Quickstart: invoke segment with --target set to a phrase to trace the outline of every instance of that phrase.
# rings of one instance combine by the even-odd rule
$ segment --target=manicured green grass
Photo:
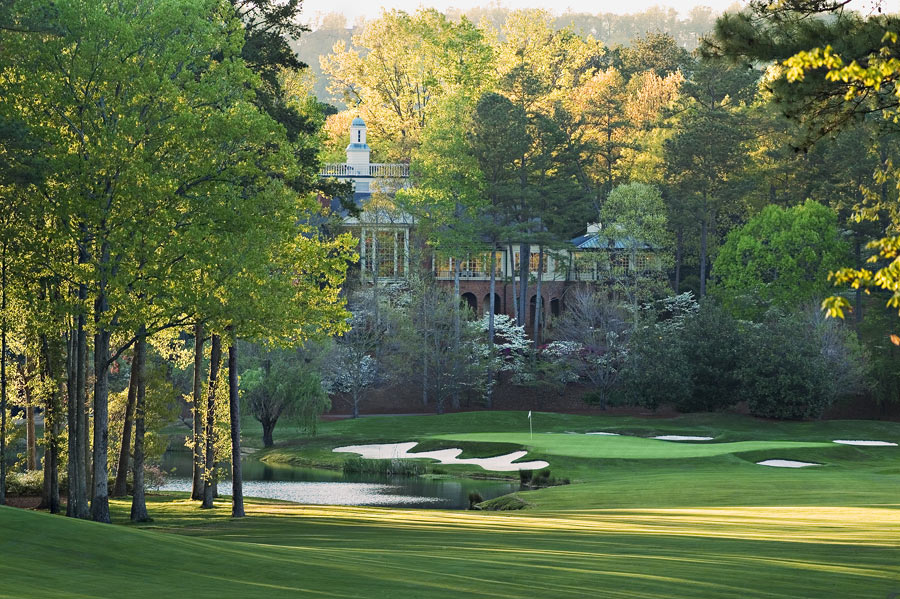
[[[554,476],[572,478],[574,484],[515,494],[530,505],[518,512],[468,512],[293,505],[269,501],[248,500],[248,519],[233,521],[225,498],[206,512],[182,495],[151,495],[149,509],[156,522],[148,525],[105,526],[5,508],[0,509],[0,597],[189,597],[530,598],[584,597],[658,599],[885,597],[900,590],[900,447],[845,447],[829,442],[835,438],[900,440],[900,424],[875,422],[771,422],[730,415],[695,415],[672,419],[652,419],[535,414],[535,438],[528,435],[526,413],[504,412],[374,418],[324,423],[315,439],[289,436],[284,428],[278,448],[260,454],[269,461],[339,466],[349,455],[330,452],[337,445],[418,440],[420,450],[459,446],[467,456],[480,457],[526,448],[526,460],[547,459]],[[753,463],[770,457],[819,462],[824,465],[800,470],[769,468]],[[709,435],[714,441],[693,443],[667,442],[646,438],[658,434]],[[127,523],[128,501],[111,502],[115,523]],[[603,430],[631,434],[635,437],[588,436],[580,433]],[[438,466],[453,473],[484,472],[464,466]],[[258,432],[250,425],[249,444]]]
[[[554,476],[570,478],[575,484],[519,494],[536,510],[650,507],[817,505],[842,506],[886,505],[900,502],[900,447],[856,447],[833,444],[835,438],[900,441],[900,424],[891,422],[855,421],[783,422],[726,414],[693,414],[671,419],[534,413],[534,438],[528,433],[527,412],[473,412],[436,416],[372,417],[324,423],[317,438],[284,438],[292,431],[284,430],[280,446],[259,455],[268,463],[292,463],[336,468],[352,454],[334,454],[332,448],[350,444],[419,441],[413,452],[452,447],[462,447],[464,457],[487,457],[526,448],[529,454],[521,460],[545,459]],[[427,460],[428,467],[462,475],[517,477],[516,473],[490,473],[473,466],[446,466]],[[772,458],[793,459],[824,464],[806,469],[783,469],[760,466],[754,462]],[[711,442],[672,442],[648,438],[665,433],[715,437]],[[623,436],[585,435],[596,431],[617,432]]]
[[[153,497],[150,508],[159,520],[142,530],[132,526],[107,526],[0,507],[0,552],[0,596],[19,599],[55,597],[263,597],[456,598],[463,597],[548,598],[583,597],[669,599],[726,598],[883,597],[900,588],[898,563],[900,511],[880,508],[703,508],[676,510],[610,510],[545,513],[485,513],[300,506],[249,502],[247,519],[230,522],[226,503],[204,513],[185,499]],[[127,502],[114,501],[113,508],[117,521],[126,518]]]

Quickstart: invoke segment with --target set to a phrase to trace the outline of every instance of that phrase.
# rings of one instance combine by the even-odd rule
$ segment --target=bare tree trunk
[[[67,517],[75,517],[73,494],[72,488],[77,477],[76,442],[75,403],[73,399],[75,395],[75,361],[76,355],[74,330],[69,322],[66,337],[66,397],[67,435],[67,477],[69,484],[66,512]]]
[[[454,257],[454,339],[453,343],[454,355],[459,355],[459,350],[461,334],[461,318],[460,314],[461,310],[460,283],[460,260]],[[457,410],[460,408],[459,382],[458,367],[458,361],[454,361],[452,366],[453,370],[452,407]]]
[[[80,375],[80,382],[79,393],[81,417],[80,421],[81,433],[79,441],[82,452],[80,456],[83,463],[83,518],[90,518],[90,510],[89,499],[91,495],[93,470],[91,460],[92,455],[91,436],[91,398],[89,394],[90,374],[90,366],[88,358],[88,337],[85,329],[86,317],[81,317],[81,348],[79,349],[82,368]]]
[[[134,425],[135,431],[133,469],[133,497],[130,515],[131,521],[137,523],[150,521],[146,506],[144,472],[144,444],[146,416],[146,327],[141,327],[136,341],[132,366],[132,378],[135,382],[135,418]]]
[[[71,506],[71,516],[86,520],[90,514],[87,496],[87,433],[85,411],[85,397],[87,350],[87,341],[84,328],[85,318],[80,312],[76,318],[73,340],[72,388],[69,399],[71,405],[73,424],[69,434],[74,437],[71,446],[73,450],[70,455],[73,477],[69,479],[68,501]],[[80,284],[78,295],[80,307],[86,296],[85,286]]]
[[[486,408],[492,409],[493,387],[495,374],[493,361],[494,355],[495,320],[496,274],[496,248],[492,247],[491,251],[490,266],[489,304],[488,329],[488,344],[490,355],[488,370],[488,375],[486,399]]]
[[[55,361],[46,335],[41,334],[40,339],[40,358],[39,374],[47,394],[44,407],[44,480],[41,507],[47,509],[52,513],[58,513],[60,509],[60,502],[58,480],[58,440],[59,428],[57,414],[57,395],[58,391],[55,379]]]
[[[139,345],[136,341],[132,356],[132,368],[129,383],[125,416],[122,431],[120,449],[117,464],[117,468],[112,497],[123,497],[127,495],[127,478],[131,446],[132,433],[134,426],[134,417],[137,395],[138,375],[136,374],[138,361]]]
[[[520,291],[518,307],[520,312],[520,317],[517,319],[517,323],[522,326],[527,325],[527,310],[529,305],[527,296],[528,282],[530,274],[530,244],[523,242],[520,246],[520,256],[519,275]]]
[[[232,465],[232,516],[237,518],[245,516],[242,485],[241,441],[240,436],[241,432],[240,409],[238,390],[237,355],[236,339],[232,337],[228,355],[229,406],[230,410],[232,453],[231,457]]]
[[[202,373],[204,338],[203,324],[199,322],[194,326],[194,339],[195,345],[194,350],[193,391],[192,395],[193,403],[193,432],[192,455],[193,459],[192,476],[192,488],[191,499],[202,500],[203,479],[202,475],[203,463],[202,433],[203,429],[203,412],[201,408],[202,396]]]
[[[0,332],[0,505],[6,505],[6,436],[7,402],[7,375],[6,371],[7,357],[7,281],[6,273],[7,265],[7,248],[5,242],[3,246],[2,264],[0,268],[0,324],[3,328]]]
[[[681,271],[683,256],[683,227],[680,226],[676,234],[676,244],[675,269],[674,292],[676,295],[680,293]]]
[[[107,283],[106,269],[110,262],[110,254],[108,242],[103,242],[100,249],[100,278],[94,306],[94,315],[96,331],[94,338],[94,374],[95,378],[93,404],[93,461],[91,513],[93,521],[110,523],[108,492],[108,409],[110,346],[111,332],[107,329],[104,319],[109,307],[106,287]]]
[[[705,297],[706,293],[707,259],[707,243],[708,227],[707,216],[705,213],[701,225],[700,263],[700,298]]]
[[[202,508],[208,509],[214,507],[213,503],[215,492],[215,485],[214,481],[215,473],[215,397],[219,366],[221,361],[221,337],[215,334],[211,338],[211,347],[210,370],[207,400],[205,442],[205,458],[204,479]]]
[[[510,267],[510,274],[512,289],[514,315],[514,319],[517,325],[522,325],[519,319],[518,296],[516,282],[516,274],[515,267],[513,246],[510,245],[507,252],[508,256],[508,260]]]
[[[100,330],[95,335],[94,353],[95,373],[93,412],[93,459],[91,514],[93,521],[111,523],[109,510],[108,491],[108,401],[109,386],[110,332],[101,326]],[[97,302],[105,305],[96,311],[98,317],[106,311],[106,300],[102,292]]]
[[[428,405],[429,363],[428,352],[421,352],[422,362],[422,397],[423,405]],[[429,319],[428,295],[423,285],[422,294],[422,324],[421,329],[424,334],[423,343],[427,344],[428,325]]]
[[[633,281],[632,292],[632,304],[634,328],[635,332],[637,331],[639,319],[639,300],[638,296],[639,292],[639,278],[640,274],[637,267],[637,249],[636,244],[633,243],[631,248],[630,265],[632,272]]]
[[[538,262],[538,269],[536,283],[536,291],[535,316],[533,326],[533,340],[534,348],[537,349],[540,342],[540,336],[542,320],[542,273],[544,256],[543,249],[543,245],[539,245]]]
[[[854,293],[854,320],[858,334],[863,320],[862,287],[857,286]],[[855,240],[855,256],[856,268],[859,269],[863,268],[863,262],[861,248],[861,242],[858,233]]]
[[[28,372],[33,366],[33,361],[26,357],[25,364],[20,371],[26,408],[26,470],[31,471],[37,470],[35,419],[35,413],[31,385],[31,377]]]

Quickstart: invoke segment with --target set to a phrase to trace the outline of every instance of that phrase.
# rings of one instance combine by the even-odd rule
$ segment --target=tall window
[[[401,229],[365,229],[364,234],[364,256],[363,265],[370,276],[374,272],[380,278],[393,278],[405,276],[406,256],[406,231]]]
[[[629,273],[629,257],[627,253],[623,252],[618,252],[611,255],[610,259],[612,270],[614,275],[621,275]]]
[[[637,255],[636,260],[636,270],[639,272],[645,272],[653,269],[653,259],[652,255],[646,253],[642,253]]]
[[[529,267],[531,272],[538,272],[538,267],[540,255],[538,252],[532,252],[530,256]],[[548,270],[548,255],[545,253],[543,258],[542,273],[546,274]],[[515,269],[517,272],[520,267],[520,253],[515,251]]]

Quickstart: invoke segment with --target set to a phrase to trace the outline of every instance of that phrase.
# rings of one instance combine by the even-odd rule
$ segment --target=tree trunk
[[[67,435],[67,478],[69,482],[68,496],[66,510],[66,517],[75,517],[72,486],[74,485],[77,477],[76,465],[77,461],[74,457],[78,454],[75,449],[76,439],[75,403],[73,399],[75,395],[75,362],[76,356],[74,328],[70,324],[66,336],[66,397]]]
[[[533,326],[533,343],[536,351],[540,342],[540,336],[542,316],[542,273],[544,256],[543,251],[543,246],[539,245],[537,278],[536,281],[536,291],[535,314]]]
[[[637,332],[639,317],[638,297],[639,291],[639,275],[637,267],[637,247],[633,243],[630,259],[631,260],[630,267],[632,271],[633,282],[632,293],[632,306],[634,322],[634,331]]]
[[[73,334],[73,355],[72,390],[69,396],[74,424],[70,431],[70,437],[74,433],[74,438],[70,446],[73,450],[70,456],[74,478],[69,478],[68,501],[71,505],[71,516],[86,520],[90,514],[87,492],[87,432],[85,410],[85,396],[87,352],[87,340],[84,327],[85,323],[85,315],[78,313]],[[80,285],[78,295],[80,306],[86,297],[85,285]]]
[[[144,472],[144,449],[146,414],[146,327],[141,327],[137,337],[132,365],[132,379],[135,383],[134,444],[133,475],[133,498],[130,515],[131,521],[135,523],[151,521],[146,508]]]
[[[55,353],[51,353],[51,348],[46,336],[42,334],[40,338],[40,353],[41,357],[39,371],[47,393],[44,408],[44,480],[41,507],[48,509],[52,513],[58,513],[60,509],[60,502],[58,480],[58,461],[59,457],[58,446],[59,427],[57,406],[58,402],[57,394],[58,390],[55,379],[56,370]]]
[[[123,497],[127,495],[127,478],[131,446],[132,433],[134,426],[134,416],[137,397],[138,375],[136,374],[138,361],[142,358],[139,354],[141,344],[136,342],[132,356],[132,367],[128,391],[125,416],[123,426],[115,480],[112,497]]]
[[[91,516],[94,521],[106,523],[110,523],[108,492],[108,409],[110,342],[110,332],[98,322],[100,329],[94,336],[94,375],[93,428],[93,456]],[[96,302],[105,306],[96,310],[98,318],[105,312],[106,299],[102,292]]]
[[[242,485],[241,443],[240,436],[241,432],[240,409],[238,390],[237,355],[236,339],[232,338],[228,356],[229,401],[231,429],[231,440],[232,450],[231,454],[232,468],[232,517],[241,517],[245,516]],[[271,442],[271,430],[269,437]]]
[[[486,397],[486,408],[492,409],[493,388],[494,378],[495,377],[493,360],[494,356],[495,317],[496,279],[496,248],[492,248],[491,252],[490,267],[489,301],[488,334],[488,345],[490,354],[488,368],[488,376]]]
[[[94,338],[94,362],[93,435],[92,492],[91,509],[92,520],[99,522],[110,523],[108,492],[108,411],[110,344],[111,332],[107,329],[104,319],[109,307],[107,293],[107,268],[110,263],[110,252],[108,243],[104,241],[100,249],[100,278],[94,306],[95,333]]]
[[[854,293],[854,320],[858,334],[863,320],[862,291],[864,290],[858,285]],[[859,235],[857,233],[855,241],[855,256],[856,268],[859,269],[863,268],[862,250],[862,246]]]
[[[270,448],[274,446],[273,433],[275,426],[275,422],[268,418],[261,421],[263,432],[263,442],[265,448]]]
[[[676,234],[676,244],[675,267],[674,294],[680,294],[681,271],[683,256],[683,228],[680,226]]]
[[[221,339],[219,335],[214,334],[211,338],[210,372],[206,408],[205,459],[203,498],[202,508],[212,509],[215,492],[214,480],[215,476],[215,449],[214,445],[215,439],[215,394],[219,367],[221,360]]]
[[[514,319],[517,325],[522,326],[519,320],[518,295],[516,281],[516,274],[515,267],[513,246],[511,244],[508,248],[508,260],[510,267],[510,274],[512,290],[514,315]]]
[[[203,426],[201,403],[202,399],[202,372],[204,339],[203,325],[199,321],[194,327],[194,340],[195,344],[194,353],[193,388],[193,432],[192,455],[193,459],[192,476],[192,487],[191,500],[202,500],[203,476],[202,478],[203,462],[202,432]]]
[[[36,434],[35,429],[35,413],[31,388],[31,378],[28,371],[33,367],[33,361],[26,357],[26,362],[24,367],[20,371],[26,408],[26,470],[31,471],[37,470]]]
[[[518,306],[520,313],[517,323],[523,326],[527,325],[527,310],[529,306],[527,295],[528,283],[530,272],[530,244],[526,243],[521,243],[520,248],[519,285],[520,285]]]
[[[454,327],[453,350],[455,356],[459,356],[459,351],[461,335],[461,314],[460,279],[460,260],[454,257]],[[452,365],[453,371],[452,405],[457,411],[460,407],[458,360],[454,360]]]
[[[702,299],[706,294],[707,259],[707,240],[708,228],[707,215],[704,213],[701,223],[700,265],[700,298]]]
[[[7,265],[6,254],[7,246],[4,242],[2,261],[0,268],[0,327],[3,327],[0,331],[0,505],[6,505],[6,424],[7,402],[7,377],[6,373],[7,355],[7,288],[6,271]]]
[[[359,418],[359,393],[358,389],[354,388],[352,392],[352,418]]]
[[[78,495],[78,505],[76,509],[76,517],[87,520],[90,516],[89,494],[91,475],[91,466],[90,457],[91,451],[87,387],[88,383],[88,340],[85,328],[86,318],[82,313],[78,315],[78,346],[76,414],[78,433],[77,443],[78,447],[79,476],[76,481],[76,488]],[[86,287],[80,284],[79,293],[79,298],[83,300],[87,297]]]

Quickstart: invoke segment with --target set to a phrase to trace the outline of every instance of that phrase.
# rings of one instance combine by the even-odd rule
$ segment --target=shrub
[[[535,473],[532,471],[528,471],[530,474],[526,483],[521,474],[521,473],[526,471],[520,471],[520,479],[523,485],[534,489],[571,484],[568,478],[558,479],[551,476],[551,471],[548,469],[543,469]]]
[[[628,355],[620,380],[621,389],[617,397],[620,402],[655,409],[662,403],[675,403],[676,405],[689,400],[693,392],[690,367],[684,356],[683,343],[679,332],[665,330],[654,324],[639,328],[631,337]]]
[[[520,510],[529,506],[529,504],[514,494],[510,494],[486,501],[475,506],[478,509],[493,511],[501,511]]]
[[[678,411],[715,411],[729,407],[738,402],[740,384],[739,371],[745,351],[744,336],[737,320],[719,305],[711,301],[704,301],[699,312],[685,319],[682,335],[682,355],[690,370],[690,393],[679,394],[681,400],[673,401]]]
[[[468,494],[469,510],[476,509],[476,505],[484,501],[483,497],[476,491],[473,491]]]
[[[393,476],[417,476],[425,473],[426,469],[424,464],[413,460],[395,459],[376,460],[357,457],[347,459],[342,466],[343,473],[370,474]]]
[[[533,470],[519,470],[520,484],[524,486],[529,485],[533,477]]]
[[[17,472],[8,472],[6,478],[7,493],[11,496],[39,496],[42,494],[43,478],[43,470],[33,470],[35,471]]]
[[[796,419],[817,418],[834,400],[836,393],[829,376],[828,363],[822,353],[819,341],[813,328],[795,316],[788,316],[778,313],[770,313],[763,324],[755,326],[747,337],[750,345],[745,352],[743,366],[739,374],[743,399],[747,401],[750,413],[756,416],[784,419]]]
[[[7,471],[6,482],[7,493],[11,496],[38,496],[42,495],[43,489],[43,469],[21,472]],[[58,480],[59,484],[59,489],[61,493],[67,492],[67,476],[64,471],[60,471]]]

